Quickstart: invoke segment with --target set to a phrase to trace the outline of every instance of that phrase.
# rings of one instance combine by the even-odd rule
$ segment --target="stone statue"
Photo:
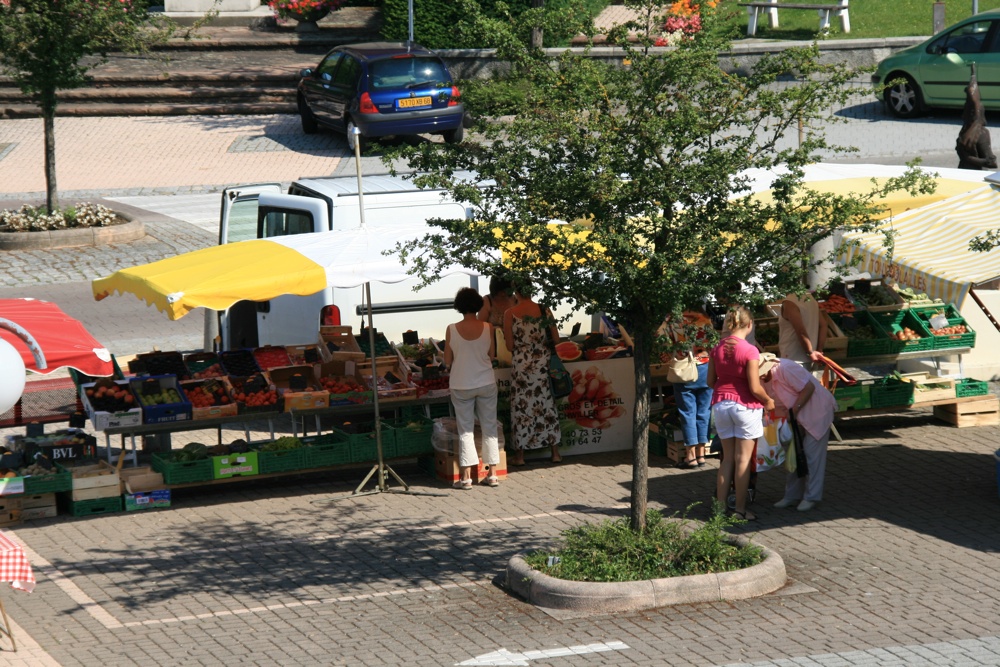
[[[997,169],[997,160],[992,150],[990,133],[986,126],[985,110],[982,103],[978,84],[975,64],[972,64],[970,82],[966,89],[966,100],[963,112],[963,124],[956,143],[956,151],[959,157],[959,169],[981,170],[985,168]]]

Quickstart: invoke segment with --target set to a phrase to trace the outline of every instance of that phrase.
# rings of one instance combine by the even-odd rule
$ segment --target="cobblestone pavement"
[[[844,441],[831,447],[825,501],[809,514],[770,508],[782,491],[782,472],[760,474],[757,523],[740,529],[782,554],[792,581],[783,591],[753,600],[684,605],[636,613],[573,617],[546,613],[505,593],[499,583],[508,556],[549,542],[563,530],[584,520],[622,517],[629,498],[630,456],[625,452],[567,458],[562,465],[536,464],[513,471],[500,488],[453,492],[406,461],[395,468],[417,493],[372,495],[330,502],[357,487],[367,469],[355,468],[328,474],[248,481],[176,492],[172,510],[32,521],[9,531],[26,546],[40,583],[32,595],[0,589],[21,649],[15,654],[1,641],[0,665],[387,665],[526,664],[537,665],[732,665],[826,667],[861,665],[1000,665],[1000,525],[994,456],[1000,426],[953,430],[919,410],[902,415],[840,421]],[[129,296],[91,301],[88,280],[123,267],[211,244],[221,185],[353,172],[340,138],[298,135],[295,117],[214,118],[57,120],[59,180],[64,199],[103,198],[144,210],[150,236],[141,241],[103,248],[0,253],[0,296],[48,297],[82,320],[117,354],[160,349],[191,349],[200,344],[201,323],[196,316],[173,322]],[[953,166],[958,113],[905,122],[888,119],[863,91],[840,113],[846,122],[830,127],[832,141],[861,147],[852,161],[899,163],[918,154],[935,166]],[[40,122],[3,120],[0,124],[0,190],[6,204],[40,195]],[[672,513],[707,499],[713,486],[715,460],[704,470],[682,471],[653,456],[650,474],[650,506]],[[190,432],[173,440],[214,442],[211,432]],[[365,171],[381,169],[376,158],[366,158]],[[691,518],[705,518],[704,506],[695,506]]]

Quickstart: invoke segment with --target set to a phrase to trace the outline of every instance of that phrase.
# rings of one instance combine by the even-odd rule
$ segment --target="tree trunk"
[[[630,522],[633,530],[640,531],[645,528],[648,497],[648,433],[650,406],[650,372],[649,353],[651,342],[648,332],[642,331],[637,326],[637,331],[633,332],[633,346],[635,381],[635,406],[633,416],[633,473],[631,495]]]
[[[535,27],[531,29],[530,42],[531,49],[539,49],[543,48],[543,30],[539,27]],[[544,0],[532,0],[531,8],[540,8],[544,6]]]
[[[54,104],[51,109],[43,109],[44,131],[44,164],[46,184],[46,201],[47,213],[51,214],[59,209],[58,194],[56,175],[55,146]]]

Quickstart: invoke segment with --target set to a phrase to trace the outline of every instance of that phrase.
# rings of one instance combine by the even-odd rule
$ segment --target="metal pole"
[[[415,40],[414,39],[414,15],[413,0],[408,0],[408,21],[409,31],[408,33],[409,37],[408,41],[412,44]]]
[[[978,2],[978,0],[972,0],[972,14],[974,15],[979,13]]]

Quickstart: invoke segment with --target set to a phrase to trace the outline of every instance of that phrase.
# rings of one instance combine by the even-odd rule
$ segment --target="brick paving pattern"
[[[31,521],[10,531],[25,544],[40,583],[30,596],[0,586],[21,650],[15,654],[1,641],[0,663],[12,665],[455,665],[502,650],[531,657],[530,665],[633,665],[726,666],[1000,665],[1000,592],[997,554],[1000,517],[994,456],[1000,427],[948,428],[920,410],[901,415],[840,421],[843,442],[831,446],[825,501],[809,514],[770,508],[783,489],[782,472],[760,474],[757,523],[738,529],[781,553],[792,581],[784,590],[761,598],[595,616],[551,615],[506,594],[499,584],[511,554],[550,543],[561,531],[582,521],[624,516],[629,496],[630,455],[625,452],[567,458],[562,465],[538,464],[514,470],[498,489],[453,492],[407,462],[394,467],[418,494],[383,494],[333,501],[356,487],[368,468],[176,491],[171,510]],[[0,296],[47,297],[81,320],[117,354],[197,347],[202,323],[196,314],[174,323],[130,296],[91,301],[88,281],[117,269],[211,244],[222,185],[330,174],[353,175],[354,164],[338,136],[301,137],[295,117],[193,118],[58,118],[59,183],[64,199],[101,197],[145,210],[149,235],[141,241],[113,246],[0,254]],[[898,163],[920,154],[938,166],[954,166],[954,139],[962,121],[957,113],[905,122],[891,120],[863,89],[830,130],[832,141],[863,147],[851,160]],[[9,202],[38,195],[42,188],[39,121],[2,121],[0,143],[15,145],[0,157],[0,195]],[[649,505],[671,514],[709,499],[716,461],[703,470],[681,471],[652,456]],[[619,643],[628,647],[576,655],[562,648]],[[174,446],[190,441],[214,442],[210,431],[174,435]],[[365,173],[385,170],[375,156],[364,158]],[[691,518],[705,518],[704,504],[690,509]]]

